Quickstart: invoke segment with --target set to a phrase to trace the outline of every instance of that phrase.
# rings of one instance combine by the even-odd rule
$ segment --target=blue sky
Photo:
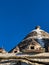
[[[9,51],[10,50],[18,44],[31,30],[33,30],[36,25],[40,25],[42,29],[43,29],[48,32],[49,32],[49,0],[0,0],[0,47],[2,47],[7,51]]]

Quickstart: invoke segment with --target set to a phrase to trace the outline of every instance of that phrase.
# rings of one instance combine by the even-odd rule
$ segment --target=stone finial
[[[35,29],[40,29],[40,26],[36,26]]]

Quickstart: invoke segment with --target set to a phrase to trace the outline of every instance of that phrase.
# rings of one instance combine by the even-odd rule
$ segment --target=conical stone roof
[[[43,30],[39,28],[41,27],[40,26],[36,26],[35,29],[30,32],[22,41],[22,42],[19,43],[13,50],[17,48],[18,47],[20,51],[24,50],[30,46],[28,45],[36,45],[34,46],[38,45],[38,47],[46,48],[46,52],[49,45],[49,34]],[[32,46],[32,48],[33,48],[33,47]],[[30,49],[30,51],[31,51],[31,50]]]
[[[40,26],[36,26],[35,29],[30,32],[25,38],[25,39],[28,38],[32,37],[33,38],[37,38],[35,39],[39,38],[40,39],[45,38],[49,38],[49,33],[45,32],[44,30],[40,29]]]

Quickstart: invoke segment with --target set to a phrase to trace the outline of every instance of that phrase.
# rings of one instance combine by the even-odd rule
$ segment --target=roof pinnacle
[[[40,29],[40,26],[39,25],[34,28],[36,29]]]

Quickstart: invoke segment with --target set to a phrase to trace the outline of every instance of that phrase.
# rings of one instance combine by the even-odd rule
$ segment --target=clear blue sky
[[[0,47],[4,46],[2,47],[6,49],[5,50],[9,51],[10,50],[14,47],[16,46],[14,45],[17,45],[30,31],[33,30],[36,25],[40,25],[42,29],[43,29],[48,32],[49,32],[49,0],[0,0]]]

